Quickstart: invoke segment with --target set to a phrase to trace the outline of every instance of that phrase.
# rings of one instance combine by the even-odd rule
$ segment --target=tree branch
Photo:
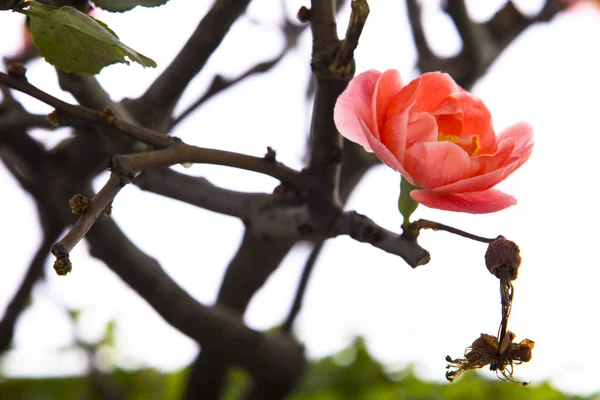
[[[180,287],[165,273],[156,260],[141,252],[123,233],[111,219],[103,219],[98,221],[89,232],[87,238],[90,244],[90,254],[105,262],[115,273],[143,298],[170,324],[197,342],[205,349],[216,352],[226,361],[238,364],[247,369],[253,376],[277,386],[296,381],[298,372],[304,363],[301,349],[292,340],[275,337],[267,337],[246,327],[237,314],[223,306],[206,307],[196,301]]]
[[[35,283],[43,276],[43,268],[48,255],[48,249],[62,230],[62,226],[58,225],[52,225],[45,229],[42,242],[37,250],[33,259],[29,265],[26,273],[17,291],[6,308],[5,314],[0,322],[0,353],[6,351],[12,342],[15,324],[19,316],[26,306],[30,298],[31,292]]]
[[[271,195],[260,193],[248,193],[229,190],[218,187],[209,182],[205,177],[194,177],[179,173],[167,168],[160,169],[148,169],[134,179],[133,183],[141,189],[190,204],[202,208],[229,216],[237,217],[244,221],[248,221],[256,208],[271,199]]]
[[[456,57],[442,58],[434,55],[429,46],[425,37],[421,21],[421,11],[417,0],[406,0],[411,28],[419,56],[418,65],[421,72],[436,71],[440,70],[449,73],[458,84],[468,89],[481,77],[515,37],[533,23],[539,21],[549,21],[560,9],[553,0],[547,0],[543,10],[535,17],[529,18],[518,11],[511,1],[507,2],[505,6],[495,14],[491,20],[484,24],[478,24],[471,21],[469,17],[463,0],[447,0],[446,11],[452,19],[463,41],[463,49]]]
[[[181,95],[192,79],[204,66],[209,58],[220,44],[232,25],[245,10],[251,0],[216,0],[210,10],[203,18],[192,35],[173,61],[148,89],[144,95],[135,102],[149,108],[158,115],[152,118],[162,120],[170,117],[172,111]]]
[[[164,149],[132,154],[115,156],[111,165],[122,173],[126,175],[149,168],[160,167],[165,167],[180,163],[202,163],[226,166],[257,172],[271,176],[279,180],[289,187],[299,191],[303,189],[303,182],[300,173],[278,162],[267,157],[262,158],[220,150],[202,148],[179,143]]]
[[[355,212],[348,212],[340,216],[336,222],[333,233],[338,235],[345,234],[358,241],[368,243],[386,252],[400,256],[409,265],[414,268],[421,265],[427,264],[430,260],[430,255],[426,250],[420,247],[416,241],[406,239],[400,235],[382,228],[369,218]]]
[[[116,195],[128,181],[128,180],[118,173],[112,172],[105,186],[87,203],[87,198],[85,207],[77,211],[82,215],[62,239],[52,245],[51,250],[52,254],[56,257],[54,268],[58,275],[65,275],[70,272],[72,267],[69,258],[69,254],[78,242],[79,243],[92,227],[102,213],[108,214],[113,200]]]
[[[283,333],[290,335],[294,322],[302,307],[303,303],[304,294],[308,285],[309,280],[319,255],[324,245],[324,240],[315,244],[304,266],[300,281],[289,313],[285,321],[282,325],[281,329]]]
[[[187,162],[209,163],[234,167],[264,173],[272,176],[294,189],[301,190],[303,185],[300,181],[298,172],[279,163],[268,159],[249,156],[242,154],[203,148],[183,144],[180,139],[169,137],[152,130],[115,117],[110,110],[99,112],[84,107],[71,105],[59,99],[40,90],[23,79],[14,78],[4,73],[0,73],[0,83],[30,95],[56,108],[58,112],[58,118],[62,119],[63,115],[99,126],[114,129],[128,136],[154,146],[167,149],[157,151],[119,156],[117,160],[127,172],[134,172],[148,167],[159,166],[167,166],[178,163]]]

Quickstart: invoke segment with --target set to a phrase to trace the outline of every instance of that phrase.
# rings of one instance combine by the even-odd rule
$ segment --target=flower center
[[[449,141],[456,144],[464,150],[470,156],[474,156],[480,149],[480,143],[479,136],[475,135],[468,136],[464,137],[460,137],[455,135],[447,135],[442,132],[439,132],[438,137],[438,141]]]

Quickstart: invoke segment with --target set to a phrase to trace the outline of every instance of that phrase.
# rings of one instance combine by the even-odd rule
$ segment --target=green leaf
[[[410,217],[416,209],[418,207],[419,203],[414,200],[410,197],[410,192],[418,187],[411,185],[402,175],[400,186],[400,194],[398,202],[398,208],[400,212],[404,219],[403,226],[409,225],[410,221]]]
[[[65,71],[80,74],[96,74],[106,66],[119,62],[129,64],[125,57],[146,67],[156,67],[156,63],[152,60],[130,48],[118,40],[118,36],[105,24],[71,7],[56,8],[36,1],[26,3],[27,7],[19,11],[30,17],[30,25],[34,43],[40,53],[48,62]]]
[[[93,0],[96,6],[108,11],[113,12],[122,12],[130,10],[136,6],[151,7],[155,7],[160,6],[165,4],[170,0]]]
[[[102,338],[99,344],[100,345],[108,346],[109,347],[114,348],[116,343],[115,336],[116,321],[114,320],[110,320],[105,327],[105,330]]]

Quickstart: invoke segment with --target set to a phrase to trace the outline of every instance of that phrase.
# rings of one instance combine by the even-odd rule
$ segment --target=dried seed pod
[[[489,244],[485,257],[486,266],[491,273],[498,278],[506,277],[510,280],[515,280],[518,275],[518,269],[521,263],[520,251],[517,244],[501,236],[500,236]]]
[[[534,344],[533,340],[525,339],[518,343],[512,342],[517,335],[509,331],[499,344],[497,336],[482,333],[465,351],[464,358],[453,359],[449,356],[445,357],[448,363],[447,367],[446,378],[451,382],[465,371],[478,369],[490,364],[490,370],[495,372],[499,378],[523,385],[527,385],[527,382],[517,382],[513,377],[513,366],[531,360]]]

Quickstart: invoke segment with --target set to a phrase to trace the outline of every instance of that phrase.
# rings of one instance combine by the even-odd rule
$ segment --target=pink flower
[[[411,197],[416,201],[431,208],[472,213],[488,213],[498,211],[516,204],[516,198],[492,188],[521,166],[530,156],[533,145],[533,131],[529,124],[522,122],[508,128],[498,136],[494,132],[490,113],[482,101],[458,86],[449,75],[437,72],[427,73],[404,86],[401,81],[399,71],[389,69],[383,73],[371,69],[355,77],[337,101],[334,112],[335,125],[344,137],[363,146],[368,151],[373,152],[383,162],[401,174],[412,184],[421,187],[411,192]]]

